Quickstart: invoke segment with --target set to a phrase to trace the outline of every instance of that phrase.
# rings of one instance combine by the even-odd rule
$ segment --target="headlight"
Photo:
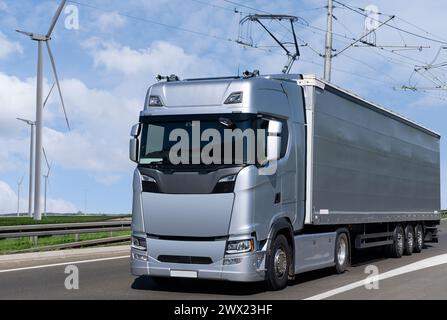
[[[245,253],[254,251],[254,239],[246,239],[244,240],[239,240],[229,241],[227,242],[226,251],[227,254]]]
[[[224,104],[235,104],[242,103],[243,101],[243,92],[234,92],[225,100]]]
[[[145,251],[147,250],[146,243],[146,239],[138,237],[132,236],[132,247],[138,250]]]
[[[236,182],[237,175],[231,175],[222,178],[218,181],[212,193],[230,193],[234,191],[235,182]]]

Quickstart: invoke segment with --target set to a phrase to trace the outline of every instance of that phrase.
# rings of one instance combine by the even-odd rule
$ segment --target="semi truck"
[[[150,87],[138,122],[131,130],[130,159],[137,164],[133,178],[131,273],[137,276],[147,275],[156,281],[177,277],[244,282],[264,282],[270,290],[282,290],[296,274],[329,267],[342,274],[349,266],[353,256],[360,250],[382,246],[387,256],[396,258],[421,252],[425,242],[437,242],[437,227],[440,221],[440,135],[432,130],[313,75],[287,74],[260,75],[258,71],[247,72],[243,76],[181,80],[176,76],[165,77]],[[229,139],[220,139],[215,135],[229,129],[239,132]],[[249,129],[262,144],[249,144]],[[206,150],[214,161],[199,159]],[[245,148],[236,158],[237,141]],[[254,162],[249,155],[261,154]],[[188,140],[179,147],[180,137]]]

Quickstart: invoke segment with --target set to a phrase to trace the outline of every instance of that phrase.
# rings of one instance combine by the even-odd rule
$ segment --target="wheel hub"
[[[339,265],[343,265],[345,263],[346,257],[346,249],[347,245],[345,239],[343,238],[341,238],[339,242],[337,253],[337,257]]]
[[[276,252],[274,258],[274,262],[275,272],[278,278],[282,278],[286,272],[287,268],[287,256],[283,249],[279,248]]]

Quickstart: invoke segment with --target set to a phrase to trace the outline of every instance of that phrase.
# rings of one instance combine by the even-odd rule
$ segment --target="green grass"
[[[0,226],[30,225],[39,224],[47,224],[70,223],[95,222],[99,222],[119,218],[124,216],[99,215],[97,216],[70,216],[53,216],[45,217],[40,221],[36,221],[31,218],[27,217],[0,217]]]
[[[447,211],[442,211],[441,214],[441,218],[443,219],[447,219]]]
[[[29,249],[34,247],[29,237],[22,237],[24,238],[12,239],[6,239],[0,240],[0,254],[5,254],[11,252]],[[58,236],[53,236],[39,237],[38,242],[36,247],[41,247],[53,245],[70,243],[76,241],[75,235],[62,235]],[[109,237],[126,236],[130,235],[132,233],[129,231],[119,231],[115,232],[102,232],[86,234],[79,234],[78,241],[92,240],[96,239],[100,239]]]

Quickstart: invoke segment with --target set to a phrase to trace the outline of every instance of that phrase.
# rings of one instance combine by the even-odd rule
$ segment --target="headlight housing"
[[[132,236],[132,240],[131,238],[132,243],[132,247],[138,250],[145,251],[147,251],[146,240],[145,238],[138,237]]]
[[[218,181],[212,193],[230,193],[234,191],[234,188],[237,176],[235,173],[234,175],[230,175],[222,178]]]
[[[226,249],[226,253],[229,254],[236,254],[241,253],[252,252],[255,250],[254,239],[244,239],[242,240],[235,240],[227,241]]]

